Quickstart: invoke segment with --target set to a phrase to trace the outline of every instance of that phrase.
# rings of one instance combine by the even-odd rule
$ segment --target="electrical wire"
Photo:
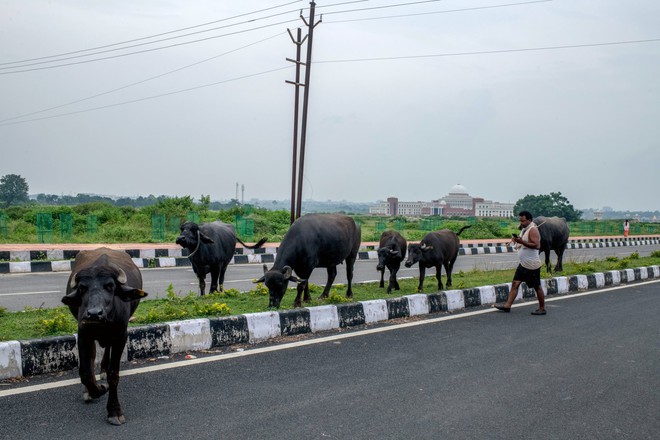
[[[51,58],[55,58],[65,56],[117,46],[136,42],[171,34],[206,26],[242,17],[259,13],[278,8],[302,1],[303,0],[296,0],[276,6],[233,16],[218,20],[165,32],[155,34],[148,36],[100,46],[63,53],[55,55],[46,56],[18,61],[2,63],[0,63],[0,67],[11,64],[21,64]],[[257,21],[265,18],[269,18],[273,16],[266,17],[261,17],[249,21]],[[279,15],[292,12],[287,10],[287,12],[275,15]]]
[[[314,64],[345,63],[354,62],[366,62],[410,59],[459,56],[480,55],[508,53],[553,50],[570,49],[592,47],[597,47],[617,45],[647,43],[656,42],[660,42],[660,37],[654,39],[634,40],[599,43],[595,43],[571,45],[551,46],[533,48],[511,49],[484,51],[464,52],[460,52],[440,54],[414,55],[391,57],[363,58],[336,60],[321,60],[314,61]]]
[[[0,124],[10,121],[23,118],[58,109],[82,102],[129,88],[141,84],[199,65],[218,58],[247,48],[272,39],[283,34],[281,31],[280,33],[266,38],[214,56],[158,75],[154,76],[119,87],[84,98],[78,99],[67,103],[36,111],[0,120]]]
[[[95,111],[130,104],[141,102],[154,99],[173,95],[197,90],[218,85],[263,75],[287,69],[292,69],[294,66],[289,65],[284,67],[276,68],[256,73],[202,85],[146,97],[107,105],[87,109],[43,117],[5,123],[0,123],[0,127],[50,119]]]

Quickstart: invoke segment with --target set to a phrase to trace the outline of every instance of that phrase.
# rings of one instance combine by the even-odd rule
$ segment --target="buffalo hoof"
[[[122,415],[118,416],[109,416],[107,419],[108,423],[115,426],[120,426],[126,422],[125,417]]]
[[[83,394],[83,401],[86,402],[90,402],[101,397],[102,396],[107,392],[107,388],[103,385],[99,385],[98,387],[98,391],[96,395],[92,394],[90,394],[88,390],[85,387]]]

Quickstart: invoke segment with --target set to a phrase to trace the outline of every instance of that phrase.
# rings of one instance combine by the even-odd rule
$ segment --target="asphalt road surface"
[[[124,366],[118,392],[128,420],[121,428],[105,423],[105,397],[94,403],[84,403],[76,371],[30,378],[28,383],[0,384],[0,438],[13,440],[46,438],[71,440],[96,438],[129,439],[486,439],[656,439],[660,430],[660,320],[660,283],[655,281],[550,299],[547,304],[548,316],[530,316],[536,302],[519,304],[508,315],[488,308],[460,314],[436,314],[429,317],[287,339],[275,343],[227,348],[216,353],[201,354],[194,360],[177,359],[146,361]]]
[[[48,308],[60,306],[70,272],[48,272],[44,273],[8,274],[0,274],[0,305],[10,311],[24,310],[26,306],[34,308],[44,307]],[[170,284],[176,293],[184,295],[191,291],[198,292],[198,281],[191,267],[175,268],[142,269],[145,291],[149,293],[148,300],[164,297]],[[516,267],[518,260],[516,252],[499,254],[469,255],[459,256],[454,267],[454,274],[459,271],[508,269]],[[577,249],[567,250],[564,255],[564,262],[582,262],[598,259],[602,260],[608,256],[627,257],[633,252],[638,252],[642,256],[647,256],[652,252],[660,249],[660,245],[643,245],[611,248]],[[243,291],[248,291],[254,288],[253,281],[263,275],[262,264],[229,265],[224,285],[226,289],[233,288]],[[376,271],[376,260],[358,260],[355,267],[354,282],[379,281],[380,273]],[[312,274],[310,282],[324,287],[327,279],[326,269],[318,268]],[[413,277],[417,278],[419,274],[418,265],[408,269],[402,266],[399,272],[399,278]],[[335,283],[346,284],[346,274],[343,266],[339,266]],[[431,293],[434,282],[426,281],[424,290]],[[284,297],[284,305],[292,303],[294,298]],[[427,275],[435,275],[435,269],[428,269]],[[207,275],[207,291],[210,285],[210,276]],[[386,283],[389,276],[388,270],[385,276]],[[552,262],[556,258],[552,253]]]

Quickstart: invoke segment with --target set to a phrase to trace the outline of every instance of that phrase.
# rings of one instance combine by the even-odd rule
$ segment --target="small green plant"
[[[329,294],[327,298],[324,299],[324,303],[329,304],[337,304],[348,303],[354,301],[352,298],[348,298],[343,295],[338,293],[336,290],[332,289]]]
[[[610,256],[606,257],[605,261],[610,262],[615,262],[619,261],[619,258],[615,256]]]
[[[77,328],[77,324],[70,314],[63,311],[58,311],[53,317],[40,320],[37,324],[37,330],[40,335],[45,336],[61,332],[64,333],[71,333],[75,332]]]
[[[265,285],[261,283],[257,283],[255,287],[250,291],[250,295],[255,296],[268,296],[269,294],[269,289]]]
[[[637,252],[633,252],[628,258],[631,260],[638,260],[640,257],[639,253]]]
[[[660,258],[660,250],[655,250],[657,251],[653,251],[650,255],[651,257],[656,258]]]
[[[587,274],[594,273],[596,270],[593,264],[589,261],[581,263],[574,263],[574,270],[578,273]]]
[[[0,317],[2,317],[7,313],[7,309],[3,307],[0,307]]]
[[[615,269],[626,269],[630,267],[630,259],[628,258],[624,258],[614,264]]]

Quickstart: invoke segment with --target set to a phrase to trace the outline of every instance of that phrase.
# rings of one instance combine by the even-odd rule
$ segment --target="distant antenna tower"
[[[237,183],[236,181],[236,194],[235,198],[238,202],[239,185],[238,181]]]
[[[245,186],[243,183],[241,186],[241,204],[244,204],[244,198]]]

